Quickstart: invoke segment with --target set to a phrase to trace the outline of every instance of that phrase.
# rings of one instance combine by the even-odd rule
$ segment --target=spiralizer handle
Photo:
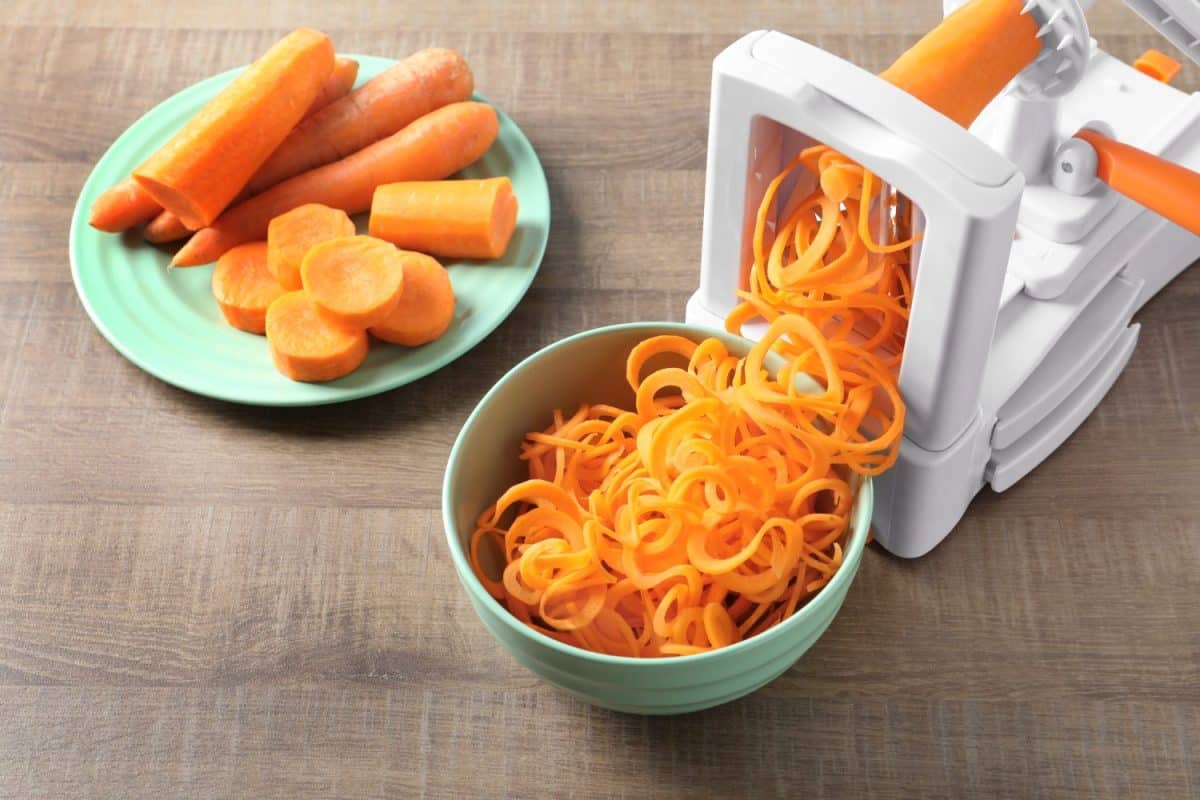
[[[1117,192],[1129,198],[1197,235],[1200,235],[1200,173],[1118,141],[1092,130],[1083,129],[1074,136],[1086,142],[1095,150],[1097,157],[1096,177]]]
[[[988,103],[1002,91],[1008,83],[1037,58],[1042,48],[1038,25],[1026,10],[1022,0],[973,0],[952,13],[901,56],[880,77],[907,92],[964,127],[968,127]]]

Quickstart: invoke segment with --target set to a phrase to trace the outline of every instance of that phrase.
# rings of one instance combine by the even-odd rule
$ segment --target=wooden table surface
[[[637,718],[594,709],[544,685],[509,659],[475,619],[451,569],[437,506],[447,451],[472,405],[512,363],[581,328],[634,319],[678,319],[697,278],[711,58],[741,33],[767,26],[794,33],[876,71],[939,17],[936,0],[817,2],[385,2],[8,0],[0,25],[0,503],[0,797],[1007,797],[1197,797],[1200,783],[1200,270],[1183,275],[1140,313],[1141,340],[1126,373],[1078,433],[1028,479],[1001,496],[983,492],[951,537],[928,557],[907,563],[872,548],[834,626],[793,670],[756,695],[712,711],[678,718]],[[534,287],[512,318],[470,354],[416,385],[345,406],[300,410],[247,409],[193,396],[158,382],[121,358],[89,322],[70,283],[67,222],[86,174],[112,140],[151,105],[201,78],[251,59],[290,27],[325,28],[343,51],[398,56],[433,42],[461,49],[477,71],[479,88],[522,124],[544,160],[555,209],[549,249]],[[1125,59],[1163,41],[1114,0],[1101,0],[1091,14],[1094,34]],[[1196,88],[1198,71],[1189,66],[1180,83]]]

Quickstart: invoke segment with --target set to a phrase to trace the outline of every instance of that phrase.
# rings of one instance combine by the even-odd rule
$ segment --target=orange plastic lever
[[[1187,168],[1108,137],[1095,131],[1084,129],[1074,135],[1093,147],[1098,157],[1097,178],[1114,190],[1194,233],[1200,236],[1200,174]]]
[[[880,77],[911,94],[964,127],[968,127],[988,103],[1000,93],[1009,82],[1038,56],[1042,45],[1037,35],[1038,27],[1030,15],[1022,12],[1022,0],[974,0],[952,13],[901,56]]]

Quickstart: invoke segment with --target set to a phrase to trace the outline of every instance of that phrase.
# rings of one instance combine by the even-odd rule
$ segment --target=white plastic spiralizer
[[[914,293],[899,382],[909,413],[898,464],[876,482],[875,535],[885,548],[903,557],[923,556],[949,534],[982,486],[1002,492],[1026,476],[1080,425],[1111,387],[1135,349],[1139,327],[1130,320],[1139,307],[1200,256],[1200,238],[1163,214],[1196,230],[1200,194],[1192,194],[1191,211],[1180,206],[1178,194],[1200,190],[1199,176],[1171,164],[1200,170],[1200,99],[1108,55],[1089,36],[1083,7],[1075,0],[1011,0],[1035,21],[1042,50],[967,129],[896,86],[836,56],[783,33],[762,30],[740,38],[714,60],[700,282],[687,307],[687,321],[720,328],[746,282],[754,218],[767,184],[800,149],[821,142],[862,164],[914,209],[912,227],[924,234],[912,254]],[[1200,53],[1200,4],[1194,0],[1129,0],[1130,6],[1195,59]],[[1108,165],[1108,144],[1172,162],[1150,177]],[[781,192],[811,191],[816,177],[806,174]]]

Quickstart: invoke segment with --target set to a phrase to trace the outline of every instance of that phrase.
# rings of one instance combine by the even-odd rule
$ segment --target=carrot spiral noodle
[[[480,515],[468,551],[483,587],[521,621],[551,638],[596,652],[633,657],[684,656],[734,644],[782,622],[829,582],[841,565],[858,477],[881,474],[895,462],[903,430],[904,406],[897,384],[911,292],[905,215],[872,174],[825,146],[802,151],[769,185],[756,218],[749,283],[726,322],[731,333],[758,318],[769,325],[745,358],[732,355],[716,337],[699,342],[671,335],[648,338],[630,350],[626,375],[635,397],[633,409],[586,404],[569,415],[558,409],[546,430],[528,433],[520,453],[530,475]],[[820,177],[812,192],[777,209],[780,186],[800,167]],[[484,552],[502,553],[502,574],[488,574]],[[820,391],[807,392],[796,386],[802,374],[815,379]]]

